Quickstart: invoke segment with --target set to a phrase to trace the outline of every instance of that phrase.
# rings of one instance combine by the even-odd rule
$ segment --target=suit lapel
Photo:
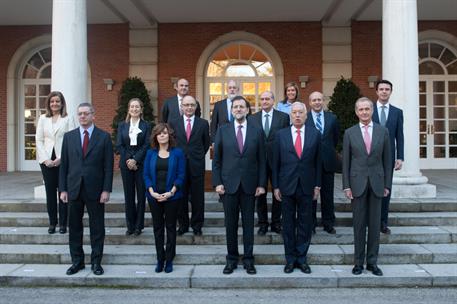
[[[192,139],[193,135],[194,137],[196,132],[197,132],[197,128],[199,127],[199,122],[200,122],[198,117],[196,115],[194,118],[194,123],[192,128],[191,131],[190,139]]]
[[[284,138],[286,146],[287,147],[289,148],[289,151],[295,155],[295,157],[299,158],[296,152],[293,140],[292,133],[289,128],[287,133],[289,134]],[[303,151],[302,149],[302,153],[303,155]]]
[[[100,132],[97,127],[94,126],[94,129],[91,136],[89,140],[89,144],[87,149],[86,156],[87,158],[87,154],[88,156],[90,152],[95,146],[99,140],[100,134]],[[82,148],[81,146],[81,150],[82,152]]]
[[[355,134],[354,135],[354,139],[359,143],[356,143],[356,146],[360,146],[366,155],[368,155],[368,153],[366,150],[366,148],[364,140],[362,131],[360,127],[360,126],[359,122],[356,126]],[[372,138],[374,133],[374,131],[372,134]]]
[[[380,136],[380,125],[374,124],[373,127],[372,138],[371,149],[370,154],[372,154],[376,147],[379,143],[381,139]]]
[[[229,117],[229,115],[227,107],[227,99],[224,99],[221,105],[222,105],[222,115],[224,118],[225,119],[221,121],[225,121],[230,122]]]
[[[174,150],[170,150],[168,162],[168,170],[167,174],[166,185],[168,185],[170,180],[171,180],[172,172],[176,171],[175,170],[175,157],[173,151]]]

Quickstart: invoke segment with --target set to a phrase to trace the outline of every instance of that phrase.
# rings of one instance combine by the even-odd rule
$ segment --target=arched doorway
[[[44,47],[30,56],[22,70],[21,86],[19,87],[20,95],[18,125],[19,135],[18,146],[20,170],[26,171],[37,170],[39,169],[36,159],[36,150],[35,139],[36,127],[39,116],[45,112],[46,108],[46,98],[51,89],[51,47]]]
[[[206,93],[205,95],[209,97],[210,115],[216,101],[226,98],[226,91],[227,83],[230,79],[234,79],[239,83],[240,89],[240,95],[244,96],[249,102],[254,113],[260,109],[259,100],[259,95],[266,90],[275,92],[274,70],[271,61],[261,49],[247,42],[234,42],[223,46],[214,52],[209,61],[206,72]]]
[[[421,169],[457,169],[457,51],[448,45],[434,40],[429,41],[424,41],[419,44],[419,80],[419,100],[420,116],[419,120],[420,130],[420,161]]]

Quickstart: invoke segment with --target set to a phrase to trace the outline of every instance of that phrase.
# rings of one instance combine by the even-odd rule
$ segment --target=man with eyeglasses
[[[91,269],[95,275],[102,275],[104,271],[101,265],[105,234],[104,214],[105,210],[105,205],[109,200],[112,189],[113,169],[113,149],[110,134],[96,127],[93,123],[95,111],[91,103],[82,103],[77,107],[77,112],[80,126],[64,135],[62,147],[59,183],[60,197],[64,203],[69,203],[69,243],[72,265],[67,271],[66,275],[72,275],[85,268],[85,263],[83,247],[83,225],[82,221],[85,205],[89,216],[89,220],[91,247]]]
[[[250,119],[256,123],[263,131],[266,149],[267,168],[266,172],[267,182],[271,180],[272,170],[273,146],[276,132],[281,129],[285,128],[289,126],[289,117],[288,115],[273,108],[275,103],[274,94],[270,91],[265,91],[260,96],[261,105],[262,111],[260,111],[251,116]],[[268,217],[267,192],[257,197],[258,232],[258,234],[262,236],[266,234],[269,226]],[[281,235],[281,207],[280,203],[273,195],[271,213],[271,222],[270,227],[271,231]]]
[[[192,96],[188,95],[182,99],[181,107],[183,114],[180,118],[169,121],[170,125],[174,130],[176,135],[177,146],[183,150],[186,157],[186,179],[184,183],[184,194],[183,201],[178,212],[178,219],[179,227],[177,231],[177,235],[182,235],[189,231],[189,212],[188,203],[190,199],[192,213],[190,223],[195,236],[201,236],[204,219],[204,188],[205,166],[205,156],[210,146],[209,125],[207,121],[195,115],[197,104],[196,100]]]

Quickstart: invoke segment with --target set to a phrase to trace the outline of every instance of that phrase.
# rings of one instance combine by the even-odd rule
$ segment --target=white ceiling
[[[382,8],[382,0],[240,0],[114,0],[87,0],[87,17],[89,23],[121,23],[128,22],[135,27],[149,26],[157,23],[225,22],[300,21],[320,21],[326,24],[335,25],[348,25],[351,20],[381,20]],[[52,0],[0,0],[0,25],[36,25],[51,24],[52,16]],[[457,20],[457,0],[417,0],[419,20]]]

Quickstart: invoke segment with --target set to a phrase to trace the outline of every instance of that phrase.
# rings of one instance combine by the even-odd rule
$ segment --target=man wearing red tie
[[[357,100],[355,104],[355,112],[359,119],[359,123],[346,130],[344,134],[343,149],[343,187],[346,197],[351,200],[353,216],[354,242],[354,267],[352,271],[353,275],[361,275],[366,256],[367,265],[366,269],[378,276],[384,275],[377,265],[379,246],[382,198],[389,194],[392,181],[391,156],[388,130],[372,121],[373,103],[366,96]],[[366,242],[366,230],[368,226],[368,238]],[[365,244],[367,248],[365,256]]]
[[[313,226],[312,209],[312,200],[317,198],[320,192],[321,174],[321,167],[320,153],[321,137],[319,131],[313,127],[304,127],[307,115],[306,106],[300,102],[294,102],[291,107],[290,119],[292,123],[292,127],[279,130],[276,135],[273,154],[272,183],[276,199],[281,202],[283,233],[286,263],[284,269],[284,273],[291,273],[296,267],[304,273],[312,273],[307,261],[307,253],[310,246]]]
[[[205,155],[209,148],[210,142],[209,129],[209,125],[206,120],[196,116],[197,102],[192,96],[188,95],[183,98],[181,105],[183,116],[168,122],[175,132],[176,136],[177,146],[183,150],[186,158],[186,177],[184,185],[184,194],[183,201],[178,212],[178,218],[179,228],[176,234],[181,235],[189,231],[189,216],[188,201],[190,200],[192,213],[190,222],[194,235],[201,236],[204,219],[204,187],[205,165]]]

